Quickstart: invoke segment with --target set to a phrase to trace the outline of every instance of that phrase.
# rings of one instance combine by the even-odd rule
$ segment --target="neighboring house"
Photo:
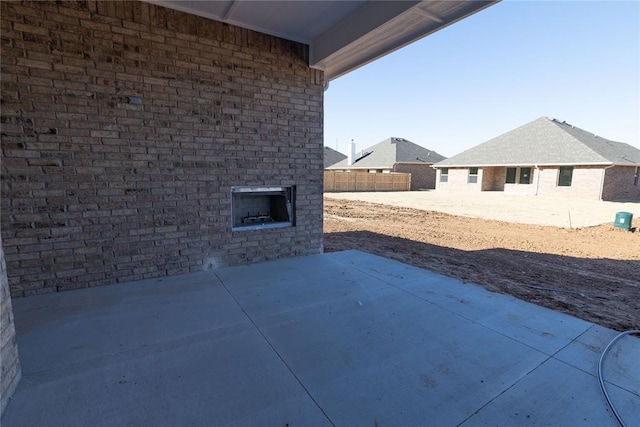
[[[324,149],[324,165],[325,169],[347,158],[347,156],[329,147],[325,146]]]
[[[327,169],[332,170],[341,170],[358,172],[381,173],[398,172],[411,174],[411,190],[435,189],[436,172],[431,165],[445,159],[445,157],[405,139],[392,137],[385,140],[361,152],[359,156],[353,155],[353,161],[349,165],[349,158],[343,160]]]
[[[501,191],[511,193],[534,194],[609,200],[623,200],[640,201],[640,150],[628,144],[611,141],[562,121],[543,117],[538,119],[434,165],[437,170],[436,191]]]

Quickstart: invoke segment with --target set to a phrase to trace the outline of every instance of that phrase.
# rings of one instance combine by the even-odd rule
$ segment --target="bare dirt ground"
[[[640,329],[640,231],[630,232],[615,228],[610,224],[572,229],[538,225],[518,224],[352,200],[339,200],[325,197],[324,220],[324,243],[326,252],[356,249],[390,258],[484,287],[489,290],[506,294],[617,330]],[[640,220],[634,217],[632,227],[640,228]]]

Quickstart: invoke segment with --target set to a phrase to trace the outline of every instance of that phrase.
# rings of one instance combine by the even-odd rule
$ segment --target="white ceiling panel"
[[[327,81],[331,80],[483,9],[500,0],[478,0],[462,1],[440,0],[405,1],[401,0],[383,1],[378,0],[338,1],[298,0],[266,0],[262,1],[248,0],[166,0],[158,1],[148,0],[153,3],[309,45],[310,51],[310,66],[324,70]]]

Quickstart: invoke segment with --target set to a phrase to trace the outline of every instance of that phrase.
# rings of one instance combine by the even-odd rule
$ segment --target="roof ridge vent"
[[[551,120],[559,124],[569,126],[572,128],[575,128],[575,126],[569,123],[565,120],[561,120],[554,118],[551,119]]]

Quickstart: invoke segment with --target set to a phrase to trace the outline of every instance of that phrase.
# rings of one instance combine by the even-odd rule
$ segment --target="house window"
[[[506,180],[505,182],[509,184],[515,184],[516,180],[516,176],[517,168],[514,168],[510,167],[506,169]]]
[[[571,166],[566,166],[564,167],[560,167],[559,170],[558,182],[557,186],[563,186],[568,187],[572,185],[572,179],[573,167]]]
[[[440,177],[440,182],[448,182],[448,168],[441,168]]]
[[[477,183],[478,179],[478,169],[477,167],[469,168],[468,183],[473,184]]]
[[[636,167],[634,178],[634,185],[637,186],[639,182],[640,176],[640,167]]]
[[[519,184],[530,184],[531,176],[531,168],[529,167],[524,167],[520,169],[520,175]]]

